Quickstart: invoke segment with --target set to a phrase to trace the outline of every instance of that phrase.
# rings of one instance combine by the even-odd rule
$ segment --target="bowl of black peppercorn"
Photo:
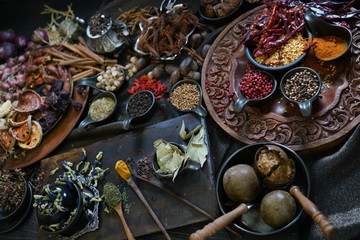
[[[312,103],[316,100],[319,95],[321,91],[321,78],[318,73],[314,70],[310,68],[306,67],[297,67],[285,73],[281,80],[280,85],[280,89],[284,97],[288,100],[298,105],[298,106],[303,117],[310,117],[312,113]]]
[[[126,115],[125,119],[119,122],[119,123],[122,127],[124,130],[128,130],[132,121],[136,123],[140,123],[145,121],[149,119],[155,107],[156,99],[154,95],[151,91],[147,90],[143,90],[138,92],[137,92],[130,97],[126,105]]]

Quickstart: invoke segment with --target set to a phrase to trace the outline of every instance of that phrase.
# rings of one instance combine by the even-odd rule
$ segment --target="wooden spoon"
[[[120,190],[112,183],[108,182],[105,184],[104,191],[105,201],[107,202],[108,206],[112,207],[118,214],[119,216],[125,231],[126,237],[127,235],[128,240],[135,240],[135,239],[125,219],[122,208],[122,200],[119,200],[121,198],[118,198],[119,201],[118,203],[110,200],[112,200],[112,198],[107,194],[106,193],[106,188],[109,187],[108,189],[111,189],[111,191],[109,190],[107,191],[112,192],[113,195],[121,195]]]
[[[321,229],[326,237],[330,239],[330,238],[334,238],[336,236],[337,230],[334,224],[329,221],[326,217],[317,207],[317,206],[304,195],[303,194],[298,186],[292,186],[290,189],[290,194],[294,196],[298,201],[304,209],[305,211]]]
[[[238,206],[238,207],[231,211],[223,215],[216,219],[212,222],[208,224],[202,229],[198,230],[194,233],[191,234],[189,239],[192,240],[201,240],[205,239],[210,236],[211,236],[220,230],[224,228],[236,219],[242,215],[248,212],[248,206],[243,203]]]
[[[124,161],[120,160],[116,162],[115,168],[116,170],[122,179],[124,179],[127,183],[134,191],[138,196],[149,213],[160,229],[166,238],[167,240],[171,240],[171,239],[165,228],[160,221],[142,193],[135,183],[132,177],[130,170]]]
[[[122,207],[122,202],[120,202],[117,206],[113,208],[118,214],[123,225],[125,232],[126,235],[128,240],[135,240],[135,239],[129,227],[126,222],[123,212]]]

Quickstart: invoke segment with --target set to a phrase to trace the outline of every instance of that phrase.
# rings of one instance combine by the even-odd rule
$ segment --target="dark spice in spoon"
[[[148,111],[151,106],[152,106],[153,100],[151,95],[147,92],[142,92],[133,96],[129,101],[127,109],[128,113],[133,117],[139,116],[143,114],[147,111]]]

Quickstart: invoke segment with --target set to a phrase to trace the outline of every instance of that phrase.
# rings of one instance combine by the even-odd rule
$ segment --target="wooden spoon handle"
[[[292,186],[290,189],[290,193],[297,199],[306,212],[320,228],[323,232],[326,237],[329,238],[333,238],[336,236],[337,230],[334,224],[328,220],[324,214],[317,208],[317,206],[304,195],[303,194],[298,186]]]
[[[125,219],[122,209],[122,205],[120,203],[118,206],[114,208],[118,214],[123,225],[125,232],[126,235],[128,240],[135,240],[135,239]]]
[[[226,214],[221,216],[205,226],[203,229],[198,230],[190,236],[190,240],[202,240],[214,234],[218,231],[224,228],[229,224],[235,220],[235,219],[244,214],[248,211],[248,208],[246,204],[242,203],[236,208],[230,212]]]
[[[162,232],[166,238],[167,240],[171,240],[171,239],[165,228],[157,217],[156,215],[147,201],[140,190],[135,183],[132,177],[131,176],[127,179],[126,180],[130,187],[131,186],[142,202],[145,207]]]

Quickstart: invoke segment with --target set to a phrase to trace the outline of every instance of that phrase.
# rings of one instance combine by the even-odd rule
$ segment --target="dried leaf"
[[[158,140],[157,140],[153,143],[155,148],[156,148],[157,162],[160,168],[155,172],[157,173],[172,174],[173,182],[185,160],[185,156],[183,152],[176,146],[165,141],[161,139],[160,139]]]
[[[206,144],[204,140],[204,128],[202,127],[197,135],[193,135],[189,142],[189,143],[185,151],[185,159],[190,159],[194,161],[199,163],[202,167],[205,162],[207,158],[206,157],[208,153],[208,149]]]
[[[182,124],[179,134],[182,139],[185,140],[191,137],[198,131],[202,128],[202,125],[201,124],[199,125],[191,131],[188,133],[186,132],[184,120],[183,119]]]

